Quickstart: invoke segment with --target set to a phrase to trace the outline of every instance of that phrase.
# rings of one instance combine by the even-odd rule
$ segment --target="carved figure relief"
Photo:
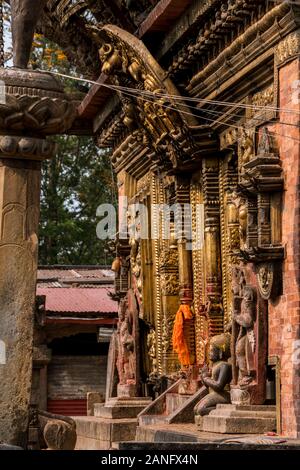
[[[253,157],[255,153],[254,140],[253,132],[242,128],[241,135],[239,142],[239,165],[242,172],[243,172],[243,165],[249,162]]]
[[[157,372],[157,361],[156,356],[157,358],[156,343],[156,333],[154,329],[150,329],[152,330],[148,333],[147,340],[147,345],[148,353],[150,360],[150,365],[151,369],[150,374],[150,380],[152,376],[156,376]]]
[[[264,263],[260,265],[259,264],[258,268],[257,275],[259,291],[263,299],[267,300],[271,298],[274,285],[274,267],[273,263]]]
[[[118,351],[117,366],[119,377],[119,384],[123,385],[135,383],[136,378],[135,373],[135,341],[133,335],[133,319],[128,308],[127,298],[121,300],[118,313],[119,319],[117,331],[118,343]]]
[[[130,253],[130,263],[131,271],[136,280],[136,284],[137,292],[139,297],[139,301],[142,302],[143,298],[142,272],[142,262],[141,251],[140,234],[139,213],[134,211],[134,213],[128,213],[128,224],[130,236],[129,240],[129,244],[131,248]]]
[[[256,312],[257,294],[255,288],[246,284],[245,276],[243,272],[240,268],[233,268],[233,296],[232,317],[233,325],[232,329],[233,333],[233,349],[235,353],[233,366],[236,372],[237,384],[242,388],[250,384],[253,379],[254,367],[254,354],[256,346],[256,340],[254,330],[254,326],[256,318]]]

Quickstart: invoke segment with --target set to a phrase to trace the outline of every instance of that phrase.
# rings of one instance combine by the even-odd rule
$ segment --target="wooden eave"
[[[152,32],[166,32],[170,26],[190,5],[192,0],[161,0],[150,13],[141,25],[136,34],[140,39]],[[103,84],[108,83],[108,77],[104,74],[101,73],[98,80],[99,84],[93,86],[80,105],[78,109],[79,120],[88,119],[95,119],[100,109],[100,117],[98,116],[96,123],[93,127],[93,132],[96,133],[108,116],[107,115],[103,108],[106,104],[111,109],[110,101],[115,94],[114,92],[100,85]]]

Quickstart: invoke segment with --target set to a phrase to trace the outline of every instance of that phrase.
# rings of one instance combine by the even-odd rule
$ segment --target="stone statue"
[[[271,136],[267,128],[263,126],[259,140],[257,151],[258,155],[268,155],[272,153],[272,147]]]
[[[233,275],[233,333],[233,349],[235,354],[233,366],[235,370],[234,375],[236,384],[242,388],[250,384],[253,380],[254,360],[254,355],[256,344],[254,329],[254,324],[256,316],[256,291],[252,286],[247,285],[243,272],[239,269],[235,269]]]
[[[196,406],[194,410],[196,415],[203,416],[208,415],[212,410],[216,408],[217,404],[225,404],[230,403],[230,396],[229,387],[232,377],[232,370],[231,366],[227,361],[230,356],[230,333],[226,333],[212,337],[210,345],[209,357],[212,364],[211,370],[209,370],[205,367],[200,373],[200,377],[203,384],[207,389],[208,393]]]
[[[13,62],[15,67],[22,68],[27,68],[34,35],[35,28],[42,12],[42,10],[47,0],[10,0],[12,15],[12,32],[13,54]]]
[[[119,377],[119,384],[123,385],[135,383],[135,344],[133,336],[133,320],[128,309],[127,300],[126,298],[120,302],[119,311],[119,319],[117,332],[118,340],[118,351],[117,366]]]

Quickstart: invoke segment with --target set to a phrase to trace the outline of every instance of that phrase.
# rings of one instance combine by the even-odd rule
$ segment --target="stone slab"
[[[263,450],[300,450],[300,445],[299,441],[295,444],[291,443],[273,444],[229,444],[217,442],[176,442],[176,450],[177,454],[181,452],[191,453],[195,452],[206,451],[226,450],[239,451],[244,450],[248,451]],[[145,451],[143,452],[158,451],[162,452],[167,451],[174,450],[174,447],[172,446],[170,441],[166,442],[123,442],[119,443],[119,450],[124,451]]]
[[[214,441],[215,442],[222,442],[226,439],[236,438],[255,437],[253,434],[243,435],[245,434],[220,434],[205,432],[199,432],[196,424],[188,423],[183,424],[165,424],[141,426],[138,427],[136,433],[136,441],[139,442],[208,442]]]
[[[72,418],[76,421],[77,439],[76,449],[86,450],[101,449],[110,449],[112,442],[118,442],[123,440],[128,441],[135,439],[137,423],[137,419],[100,419],[91,415],[90,417],[76,417]]]
[[[119,397],[117,398],[113,398],[104,404],[94,404],[94,416],[98,418],[112,419],[125,418],[136,418],[145,408],[147,406],[151,403],[151,399],[145,398],[133,397],[135,398],[125,398]]]
[[[238,410],[254,412],[261,411],[269,411],[276,412],[276,406],[270,405],[242,405],[222,404],[218,404],[216,408],[218,410],[229,410],[227,409],[234,410]]]
[[[262,434],[221,434],[205,432],[199,432],[195,424],[167,424],[162,425],[140,426],[137,429],[137,439],[133,442],[119,442],[119,450],[167,450],[174,449],[171,444],[176,442],[176,451],[185,450],[195,451],[200,450],[214,450],[219,449],[248,450],[262,449],[266,450],[287,449],[295,449],[300,450],[300,439],[290,439],[281,436],[269,437]]]
[[[167,423],[168,421],[168,416],[166,415],[144,415],[139,417],[139,425],[141,426],[148,425],[152,425],[162,423]]]
[[[229,416],[231,417],[223,416],[213,416],[209,415],[203,417],[203,423],[201,429],[202,431],[215,433],[228,434],[262,434],[267,432],[271,432],[276,430],[276,418],[252,417],[247,416],[241,417]]]
[[[254,411],[248,412],[250,411],[239,409],[241,410],[229,409],[226,409],[222,410],[215,410],[211,411],[209,415],[210,417],[214,416],[221,417],[239,417],[244,418],[242,417],[261,418],[270,418],[275,419],[276,417],[276,413],[272,411]]]

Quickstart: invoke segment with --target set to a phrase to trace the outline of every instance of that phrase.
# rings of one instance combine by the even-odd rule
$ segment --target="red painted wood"
[[[48,400],[47,411],[51,413],[58,414],[66,416],[87,416],[87,399],[81,399],[79,400]]]

